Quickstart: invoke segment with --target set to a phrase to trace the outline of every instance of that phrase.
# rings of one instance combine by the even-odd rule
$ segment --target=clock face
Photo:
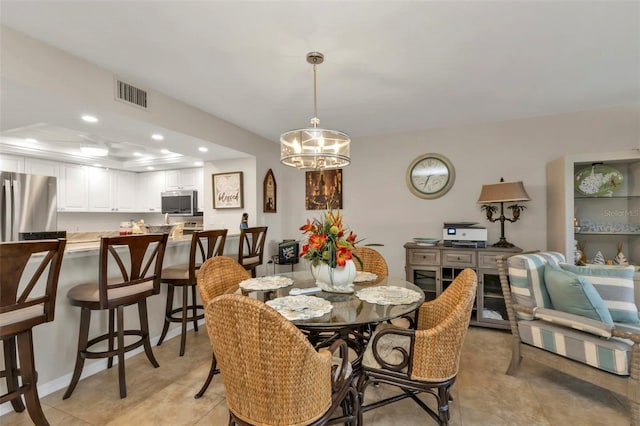
[[[416,158],[410,165],[407,170],[406,180],[409,188],[413,194],[421,198],[432,199],[440,197],[450,190],[453,185],[455,178],[455,172],[452,163],[445,157],[439,154],[425,154]]]

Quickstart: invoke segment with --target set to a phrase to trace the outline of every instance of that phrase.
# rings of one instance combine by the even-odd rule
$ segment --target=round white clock
[[[413,160],[407,169],[406,176],[406,182],[408,187],[413,194],[421,198],[428,199],[433,199],[441,197],[449,191],[453,185],[455,178],[455,170],[450,160],[441,154],[429,153],[419,156]]]

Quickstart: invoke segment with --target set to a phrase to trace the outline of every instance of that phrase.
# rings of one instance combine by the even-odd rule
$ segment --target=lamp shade
[[[300,169],[328,169],[344,167],[350,163],[350,139],[348,135],[340,131],[317,128],[307,128],[305,129],[291,130],[281,135],[280,139],[281,145],[281,162],[286,165]]]
[[[485,204],[502,202],[506,202],[529,201],[530,199],[521,180],[517,182],[500,182],[495,184],[483,185],[482,188],[481,193],[477,202],[479,204]]]

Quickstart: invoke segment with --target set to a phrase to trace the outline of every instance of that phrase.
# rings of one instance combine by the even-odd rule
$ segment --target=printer
[[[453,223],[444,223],[443,236],[443,243],[445,247],[462,247],[485,248],[488,238],[487,229],[476,222],[457,222]]]

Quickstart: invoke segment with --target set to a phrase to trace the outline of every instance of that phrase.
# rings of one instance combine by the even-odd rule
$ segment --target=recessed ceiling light
[[[160,141],[164,139],[164,136],[160,134],[159,134],[155,133],[157,134],[152,134],[151,138],[157,141]]]
[[[143,155],[139,152],[133,152],[133,155],[139,157]]]
[[[27,138],[26,137],[25,142],[32,143],[38,143],[38,140],[37,140],[33,138]]]
[[[171,152],[167,149],[163,149],[162,148],[161,153],[165,154],[169,154]]]
[[[207,152],[208,150],[208,148],[204,147],[200,147],[197,149],[201,152]]]
[[[196,161],[194,164],[194,165],[199,166],[203,166],[203,162],[201,161]]]
[[[94,163],[93,166],[96,167],[100,167],[103,166],[99,163]]]
[[[156,169],[152,166],[147,166],[147,170],[154,170]]]
[[[90,115],[84,115],[81,117],[83,121],[90,123],[94,123],[98,122],[98,118],[94,116]]]

